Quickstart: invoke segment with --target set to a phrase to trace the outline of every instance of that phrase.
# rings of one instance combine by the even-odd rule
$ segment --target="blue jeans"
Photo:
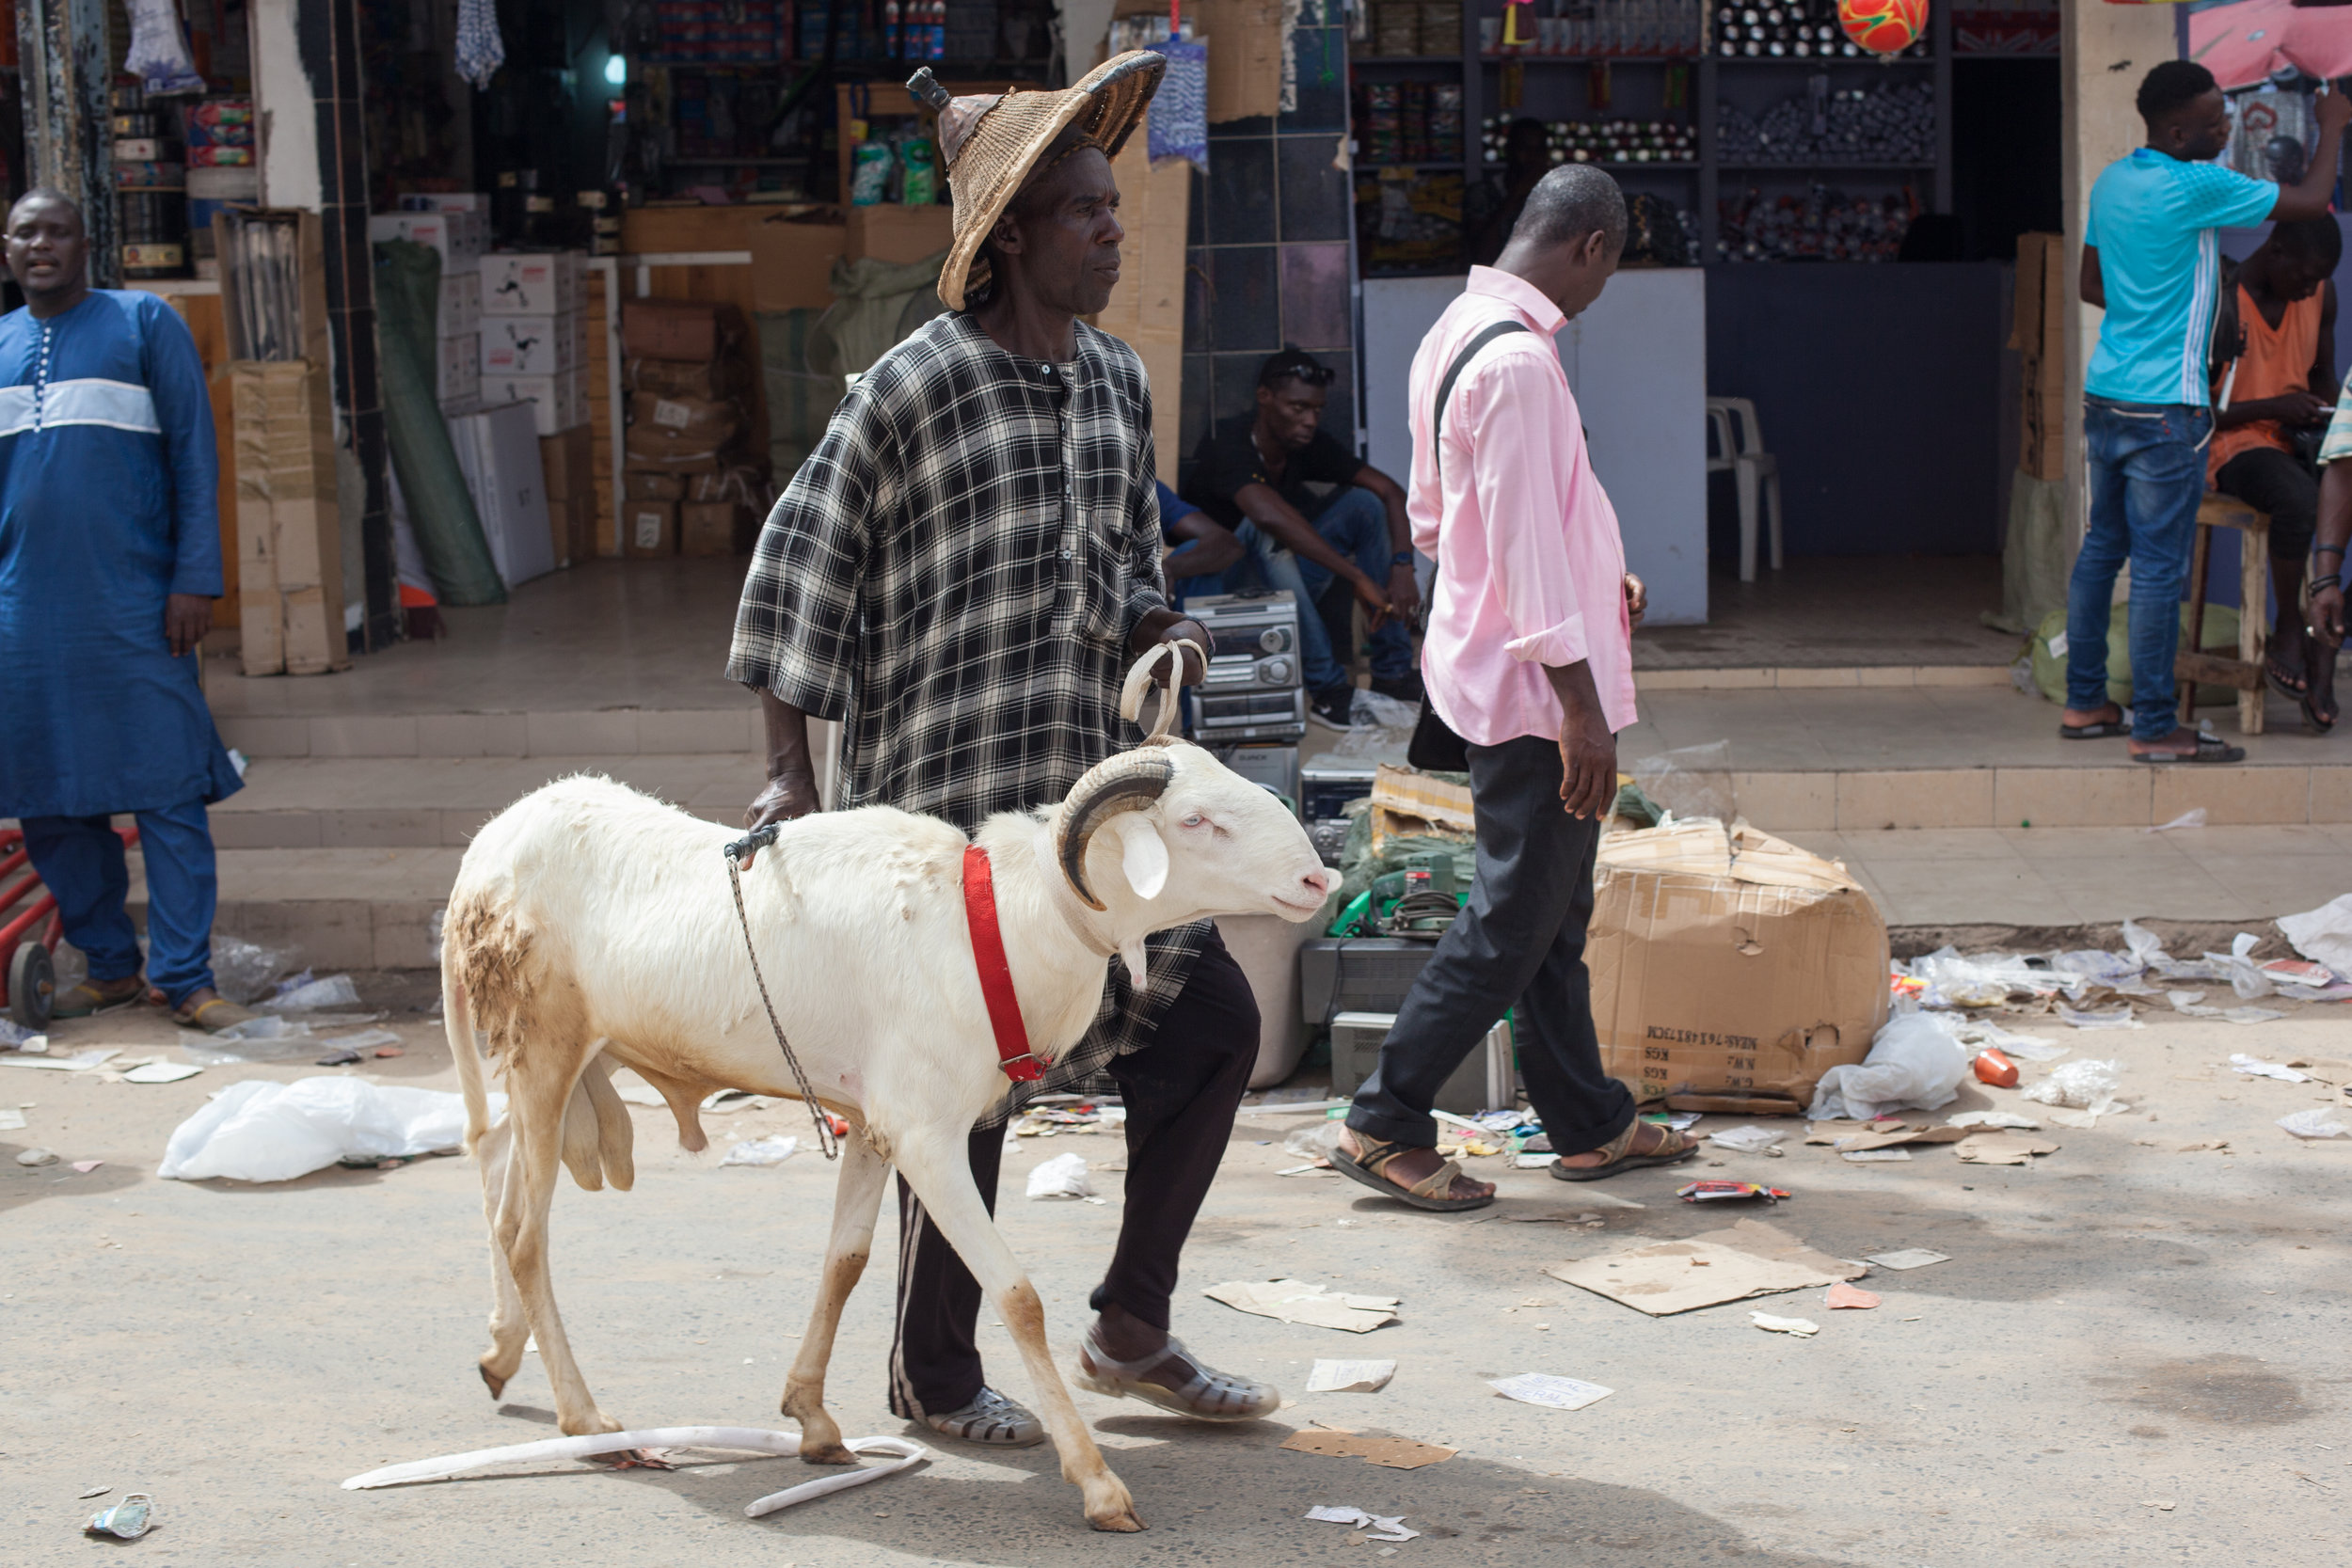
[[[210,941],[217,896],[215,851],[203,803],[193,800],[171,808],[136,813],[148,893],[148,980],[177,1008],[191,993],[215,984],[210,962]],[[106,816],[87,817],[38,816],[22,820],[29,860],[58,904],[65,938],[86,955],[92,981],[117,980],[139,974],[142,957],[125,906],[129,881],[125,852]]]
[[[2179,613],[2206,472],[2206,446],[2213,426],[2210,410],[2184,405],[2132,404],[2087,396],[2084,414],[2090,483],[2089,526],[2070,583],[2067,621],[2069,707],[2094,712],[2107,704],[2107,636],[2115,578],[2127,557],[2132,566],[2128,621],[2134,739],[2160,740],[2176,729],[2174,661],[2180,636]]]
[[[1318,534],[1339,553],[1352,560],[1374,582],[1385,585],[1390,578],[1394,549],[1390,534],[1385,503],[1369,490],[1350,485],[1337,492],[1311,521]],[[1401,622],[1392,617],[1365,640],[1374,677],[1384,681],[1410,678],[1416,668],[1408,632]],[[1337,575],[1314,562],[1300,561],[1297,568],[1309,594],[1319,599]],[[1310,610],[1302,605],[1302,622]]]

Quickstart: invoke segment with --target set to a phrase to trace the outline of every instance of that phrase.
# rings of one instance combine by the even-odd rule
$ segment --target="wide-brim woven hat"
[[[1166,56],[1151,51],[1133,51],[1105,61],[1071,87],[1058,90],[1009,89],[1005,94],[951,98],[927,67],[906,84],[915,98],[938,110],[940,142],[953,202],[953,242],[936,289],[950,310],[963,310],[967,293],[983,291],[989,280],[989,265],[979,255],[981,245],[1050,143],[1073,125],[1107,157],[1115,157],[1141,119],[1166,69]]]

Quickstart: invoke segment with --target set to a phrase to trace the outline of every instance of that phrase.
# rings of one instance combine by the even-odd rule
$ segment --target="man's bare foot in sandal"
[[[223,998],[212,987],[204,987],[189,994],[174,1011],[174,1022],[182,1025],[215,1034],[254,1018],[253,1013]]]
[[[1233,1421],[1257,1419],[1279,1408],[1280,1395],[1270,1385],[1216,1371],[1196,1358],[1173,1335],[1149,1324],[1115,1303],[1105,1306],[1084,1339],[1078,1358],[1076,1382],[1090,1391],[1115,1397],[1140,1399],[1172,1413],[1208,1420]]]
[[[1441,1158],[1434,1148],[1390,1143],[1351,1128],[1330,1156],[1333,1167],[1365,1186],[1415,1207],[1438,1212],[1453,1212],[1482,1207],[1492,1201],[1496,1189],[1492,1184],[1470,1180],[1454,1161]]]
[[[1679,1163],[1699,1151],[1700,1141],[1670,1128],[1637,1118],[1623,1132],[1597,1149],[1561,1157],[1550,1168],[1553,1178],[1570,1181],[1597,1180],[1627,1171]]]

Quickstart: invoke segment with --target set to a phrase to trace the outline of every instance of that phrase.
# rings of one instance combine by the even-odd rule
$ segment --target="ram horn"
[[[1158,800],[1174,777],[1175,765],[1164,751],[1123,752],[1093,767],[1073,786],[1066,800],[1057,831],[1056,847],[1058,865],[1073,890],[1091,910],[1104,911],[1105,905],[1092,894],[1086,880],[1085,861],[1094,833],[1106,819],[1122,812],[1141,809]]]

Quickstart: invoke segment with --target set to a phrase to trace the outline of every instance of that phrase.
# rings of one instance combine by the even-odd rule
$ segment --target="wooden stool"
[[[2189,577],[2188,621],[2183,646],[2176,655],[2174,673],[2179,685],[2179,722],[2194,728],[2195,685],[2200,682],[2235,687],[2241,734],[2262,735],[2265,718],[2267,594],[2268,515],[2232,497],[2208,491],[2199,508]],[[2208,655],[2201,651],[2211,529],[2228,528],[2241,531],[2239,658],[2233,659]]]

